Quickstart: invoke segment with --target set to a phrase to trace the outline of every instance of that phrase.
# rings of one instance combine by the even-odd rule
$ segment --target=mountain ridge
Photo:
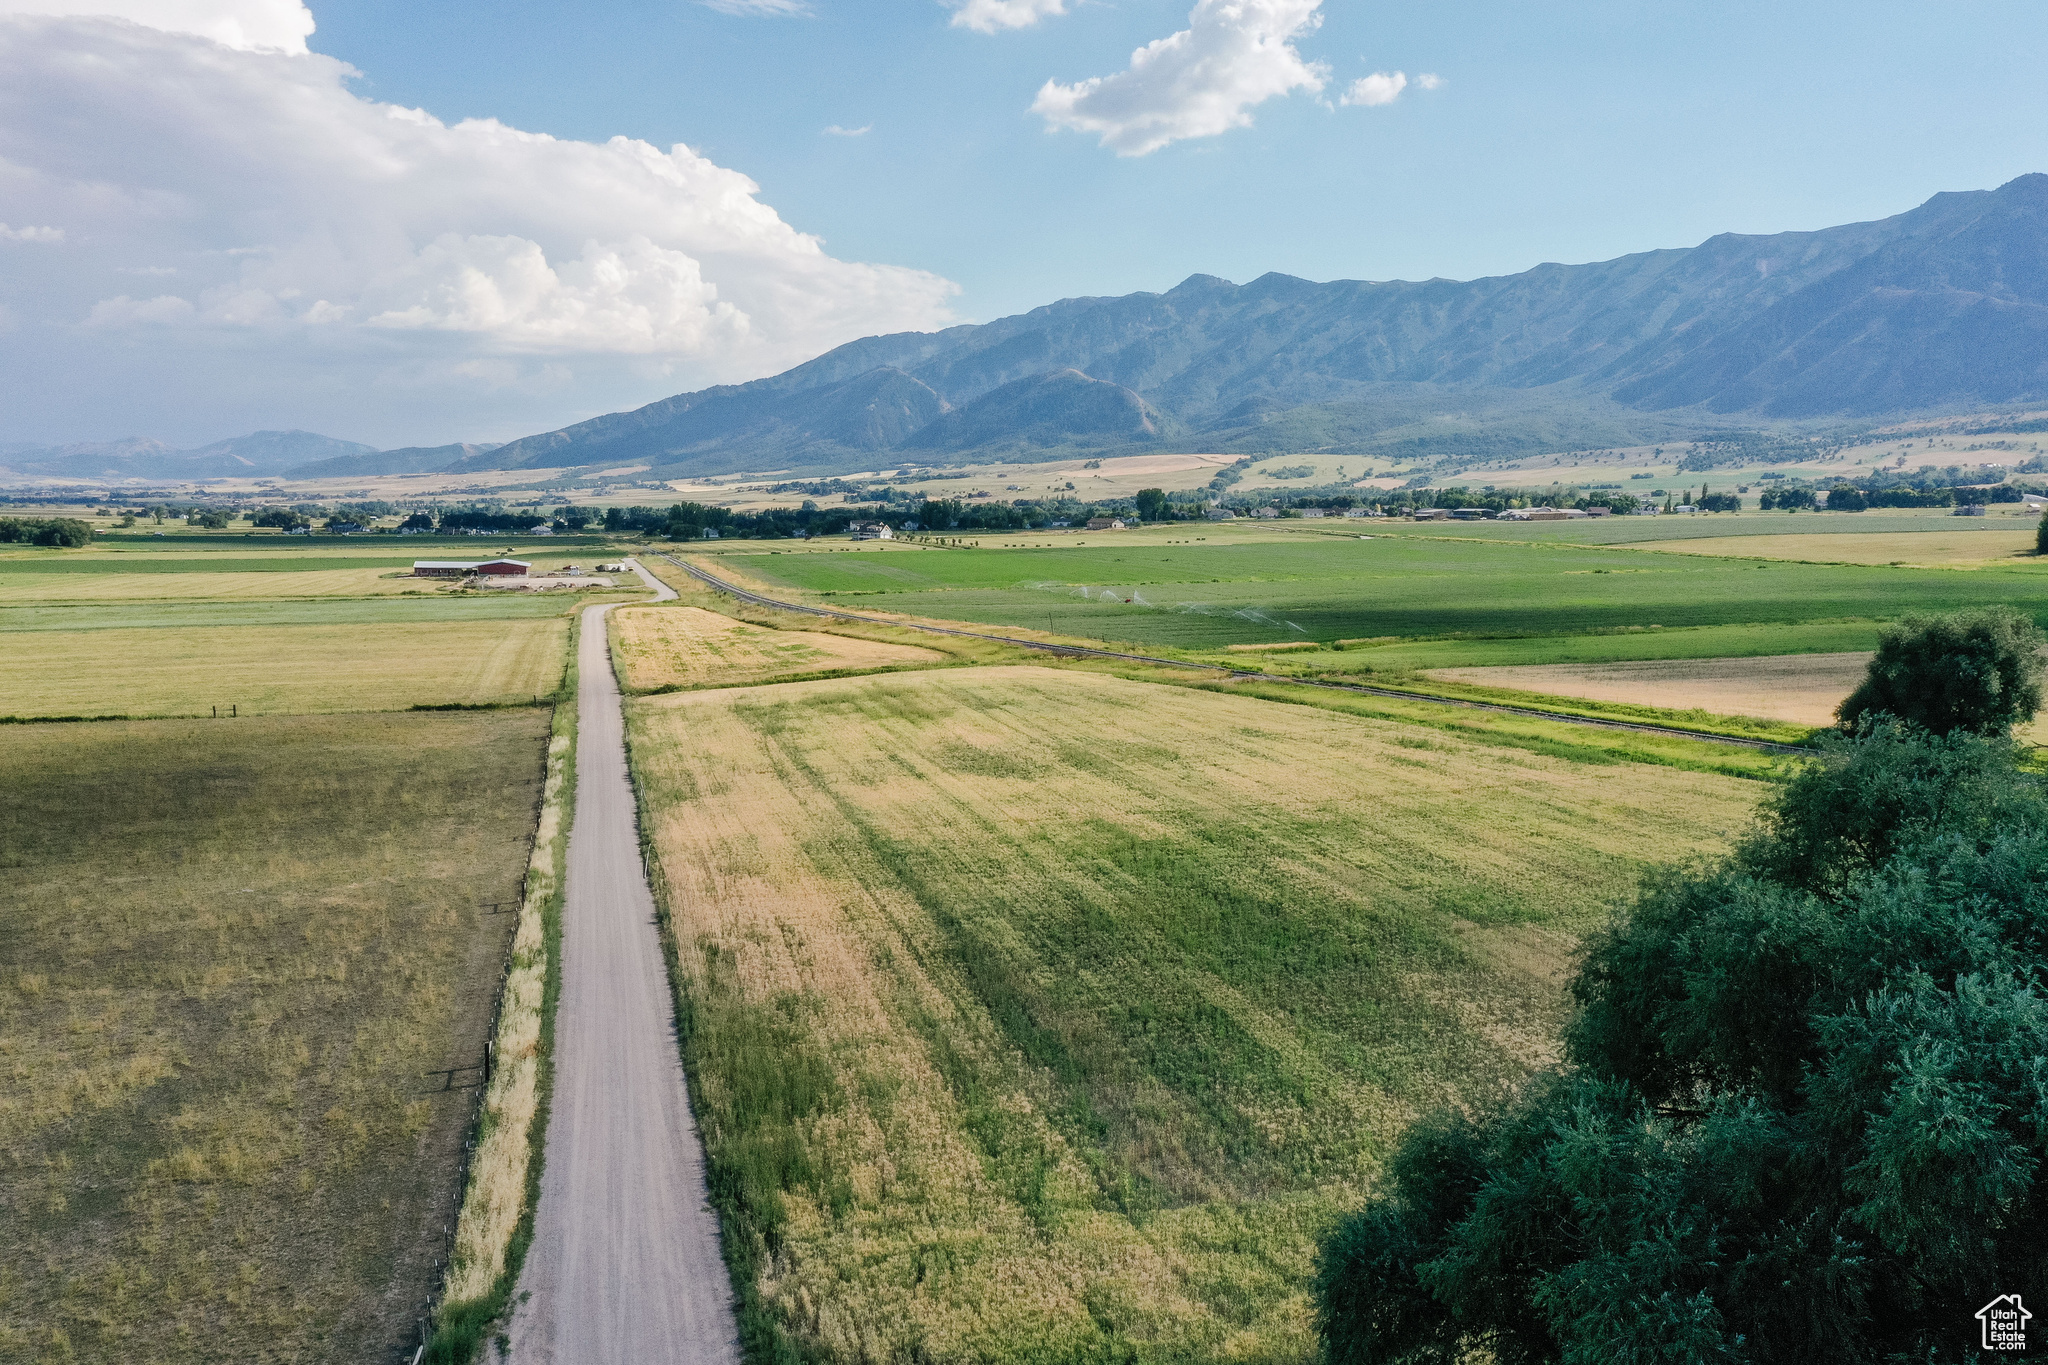
[[[1373,451],[1428,409],[1467,414],[1442,444],[1512,442],[1533,411],[1548,412],[1543,439],[1590,444],[1678,437],[1743,416],[1763,423],[1865,418],[1966,404],[1995,405],[2048,398],[2048,175],[2026,174],[1994,190],[1946,192],[1891,218],[1807,231],[1716,235],[1692,248],[1664,248],[1581,265],[1550,264],[1474,280],[1312,282],[1272,272],[1242,285],[1199,273],[1164,292],[1066,299],[983,324],[858,339],[772,378],[707,389],[512,442],[461,467],[487,469],[644,464],[665,475],[724,473],[750,467],[857,468],[893,450],[957,456],[1001,450],[1113,450],[1187,439],[1221,451],[1263,448],[1284,431],[1295,447]],[[1066,411],[1039,396],[1028,420],[961,416],[997,390],[1064,371],[1130,396],[1111,405],[1100,390],[1069,384]],[[893,420],[868,420],[880,403]]]

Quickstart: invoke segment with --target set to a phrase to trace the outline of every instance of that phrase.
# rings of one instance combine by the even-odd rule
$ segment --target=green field
[[[412,1335],[445,1245],[481,1050],[515,916],[489,913],[489,901],[516,901],[532,835],[548,713],[534,711],[11,726],[0,748],[0,1089],[0,1357],[9,1361],[358,1361],[389,1358]]]
[[[1518,735],[1432,727],[1427,702],[1411,718],[1352,713],[1069,668],[990,667],[673,695],[630,703],[632,747],[684,982],[685,1034],[714,1180],[752,1324],[814,1359],[1308,1361],[1315,1357],[1305,1289],[1316,1236],[1367,1189],[1390,1138],[1415,1112],[1513,1078],[1554,1053],[1562,974],[1578,936],[1653,863],[1720,848],[1745,822],[1761,786]]]
[[[840,605],[1193,649],[1267,640],[1466,636],[1564,636],[1652,627],[1672,628],[1888,620],[1910,610],[1948,610],[1999,600],[2048,620],[2048,567],[2031,563],[1969,571],[1675,556],[1651,552],[1404,535],[1363,540],[1320,535],[1170,546],[1149,532],[1103,545],[966,549],[883,555],[804,553],[702,556],[707,564],[726,560],[762,581]]]

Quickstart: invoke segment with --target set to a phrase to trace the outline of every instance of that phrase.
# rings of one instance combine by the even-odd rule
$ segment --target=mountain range
[[[663,475],[757,468],[864,468],[893,453],[932,462],[979,453],[1078,448],[1112,450],[1191,442],[1207,450],[1333,449],[1414,457],[1673,438],[1738,423],[1857,418],[2048,399],[2048,175],[2028,174],[1994,190],[1943,194],[1893,218],[1808,232],[1717,236],[1697,246],[1469,281],[1313,282],[1273,273],[1243,285],[1199,274],[1164,293],[1070,299],[986,324],[855,340],[774,378],[694,392],[518,441],[461,462],[468,469],[647,464]]]
[[[1992,190],[1941,194],[1894,218],[1805,232],[1717,236],[1699,245],[1474,280],[1314,282],[1272,273],[1242,285],[1200,274],[1165,292],[1068,299],[984,324],[855,340],[775,377],[692,392],[496,446],[451,446],[383,452],[299,433],[264,433],[196,451],[106,452],[59,457],[69,468],[125,461],[191,470],[263,462],[248,443],[330,442],[276,472],[330,477],[402,472],[644,467],[656,478],[777,469],[823,474],[905,463],[943,464],[992,455],[1131,452],[1177,445],[1212,451],[1336,450],[1397,459],[1486,458],[1544,450],[1671,440],[1739,427],[1870,419],[2048,400],[2048,175],[2029,174]],[[0,464],[25,472],[22,457],[0,455]]]

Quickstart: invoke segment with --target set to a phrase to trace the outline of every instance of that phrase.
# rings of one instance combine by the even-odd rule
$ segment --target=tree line
[[[27,544],[41,546],[77,548],[90,543],[94,536],[91,526],[82,519],[61,518],[0,518],[0,543]]]

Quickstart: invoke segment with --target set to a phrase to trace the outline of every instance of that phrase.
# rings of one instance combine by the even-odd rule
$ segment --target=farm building
[[[1095,517],[1089,519],[1086,524],[1086,530],[1117,530],[1126,529],[1125,523],[1119,519],[1104,517]]]
[[[531,567],[528,562],[509,559],[497,559],[486,561],[414,561],[413,577],[459,578],[471,573],[498,576],[525,576]]]
[[[889,540],[894,538],[894,533],[886,523],[876,522],[854,522],[849,524],[848,529],[851,538],[857,541],[878,540]]]

